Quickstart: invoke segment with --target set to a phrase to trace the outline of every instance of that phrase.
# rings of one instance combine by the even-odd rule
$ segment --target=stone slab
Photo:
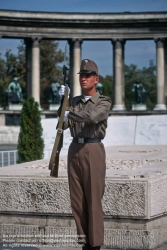
[[[167,146],[134,146],[120,147],[116,146],[106,148],[107,163],[106,178],[106,184],[105,193],[103,199],[103,208],[105,216],[114,216],[122,218],[143,218],[148,219],[157,216],[166,214],[167,208],[167,194],[165,193],[167,180]],[[59,178],[54,178],[50,177],[50,172],[48,168],[49,159],[5,167],[0,167],[0,197],[2,201],[0,207],[0,212],[12,212],[16,211],[21,213],[24,212],[28,213],[71,214],[68,188],[66,156],[61,156],[60,161]],[[156,204],[159,204],[158,209]]]
[[[154,115],[152,116],[138,116],[137,118],[137,122],[135,138],[135,144],[138,145],[167,145],[167,115]]]
[[[167,115],[154,115],[150,116],[112,116],[108,118],[108,126],[106,132],[106,136],[103,141],[105,147],[111,146],[130,145],[167,145]],[[56,129],[57,119],[42,119],[42,123],[45,142],[45,158],[49,157],[51,153],[56,133]],[[66,155],[68,151],[68,147],[72,140],[69,130],[64,130],[64,143],[63,148],[60,155]]]
[[[103,142],[105,147],[111,146],[130,145],[167,145],[167,115],[153,115],[151,116],[113,116],[109,117],[108,122],[108,126],[106,132],[106,136]],[[45,144],[44,153],[44,158],[46,159],[50,157],[53,148],[56,132],[57,118],[49,118],[47,119],[42,119],[41,121],[43,129],[43,136]],[[14,127],[0,126],[0,144],[17,144],[19,132],[19,127]],[[69,146],[72,140],[69,129],[64,131],[64,142],[63,147],[60,154],[63,155],[67,155]]]
[[[109,117],[108,120],[108,127],[106,131],[106,136],[103,141],[103,142],[105,146],[120,145],[132,145],[134,144],[135,132],[136,120],[136,116],[126,116],[120,117],[122,116],[118,116],[114,117]]]
[[[13,144],[17,144],[18,142],[18,137],[20,128],[17,126],[0,126],[0,142],[1,146],[3,143],[4,145],[9,144],[9,145]]]

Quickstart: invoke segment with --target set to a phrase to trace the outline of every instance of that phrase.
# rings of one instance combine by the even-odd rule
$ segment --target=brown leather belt
[[[90,143],[101,142],[101,138],[87,138],[81,137],[77,137],[72,139],[74,140],[71,142],[82,144],[86,143]]]

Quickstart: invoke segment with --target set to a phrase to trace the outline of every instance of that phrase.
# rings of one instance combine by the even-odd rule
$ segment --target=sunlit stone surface
[[[105,235],[104,248],[152,249],[167,241],[167,218],[166,214],[167,208],[167,146],[158,145],[154,146],[142,145],[136,146],[114,146],[106,147],[106,161],[107,165],[106,176],[106,186],[104,196],[102,202],[104,214],[105,226]],[[67,169],[66,156],[61,156],[59,168],[59,178],[50,177],[48,166],[49,159],[37,161],[0,168],[0,241],[10,241],[21,244],[33,244],[36,246],[44,244],[51,246],[77,246],[76,241],[76,230],[74,221],[71,212],[67,173]]]

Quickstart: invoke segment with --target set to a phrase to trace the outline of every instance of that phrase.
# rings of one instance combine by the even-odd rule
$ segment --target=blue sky
[[[35,11],[62,12],[82,12],[86,13],[90,12],[94,13],[97,12],[101,13],[102,12],[107,13],[112,12],[125,12],[123,11],[137,12],[167,11],[167,0],[0,0],[0,9],[14,10]],[[112,74],[112,66],[113,56],[112,45],[110,41],[84,41],[82,44],[82,58],[89,58],[97,62],[99,69],[100,74],[104,76]],[[153,40],[151,41],[127,41],[125,47],[125,63],[129,65],[132,63],[137,65],[140,69],[141,67],[148,66],[151,59],[155,61],[155,44]],[[0,39],[0,52],[3,56],[6,49],[11,49],[13,53],[17,53],[17,47],[20,41],[16,39]],[[66,41],[62,41],[58,44],[63,51],[65,46]]]

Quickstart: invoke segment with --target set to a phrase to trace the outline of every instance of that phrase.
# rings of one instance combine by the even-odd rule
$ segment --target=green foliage
[[[42,135],[43,130],[41,124],[41,119],[40,114],[39,107],[38,103],[34,101],[34,98],[30,96],[28,100],[24,100],[21,115],[21,120],[19,137],[18,142],[18,163],[28,162],[31,161],[38,160],[43,158],[44,142]]]
[[[103,95],[111,97],[113,96],[113,80],[112,76],[106,75],[108,76],[104,77],[100,76],[100,81],[98,82],[102,83],[103,87]]]

